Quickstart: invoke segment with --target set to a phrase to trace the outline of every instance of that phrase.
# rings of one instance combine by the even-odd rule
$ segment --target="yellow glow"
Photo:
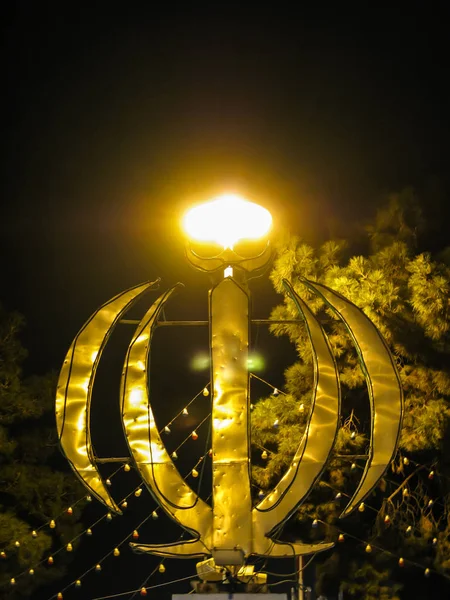
[[[135,388],[130,391],[130,398],[129,398],[131,406],[132,406],[136,408],[140,405],[143,399],[143,392],[140,388]]]
[[[254,240],[264,237],[270,230],[272,223],[272,218],[268,210],[254,203],[245,200],[236,195],[228,194],[190,209],[183,218],[183,228],[191,239],[200,242],[214,242],[222,245],[225,249],[232,248],[239,240]]]

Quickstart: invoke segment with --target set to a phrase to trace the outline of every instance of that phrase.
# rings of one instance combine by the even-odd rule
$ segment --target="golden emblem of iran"
[[[281,526],[305,500],[325,468],[335,442],[341,411],[339,375],[327,336],[320,322],[288,281],[284,281],[285,292],[298,311],[298,320],[306,329],[312,348],[314,375],[311,407],[306,428],[288,469],[272,490],[261,499],[252,502],[250,466],[249,330],[251,325],[249,279],[265,273],[271,256],[270,236],[272,220],[269,212],[262,207],[234,196],[226,196],[193,208],[185,215],[184,226],[187,233],[186,255],[190,263],[210,277],[209,320],[197,323],[209,328],[212,461],[212,488],[209,502],[202,500],[179,473],[157,427],[150,397],[152,334],[161,324],[165,305],[182,286],[178,284],[160,295],[151,305],[136,327],[124,358],[120,391],[120,414],[129,451],[128,462],[134,466],[157,503],[185,532],[183,540],[169,544],[133,543],[134,550],[169,557],[213,558],[216,565],[244,565],[250,556],[281,557],[314,553],[332,547],[330,543],[287,543],[277,538]],[[121,512],[100,472],[91,440],[91,402],[97,368],[111,333],[127,312],[157,282],[146,282],[121,293],[101,306],[80,329],[68,351],[59,378],[56,402],[57,428],[62,449],[72,468],[91,494],[111,511]],[[320,283],[303,279],[303,284],[344,324],[354,344],[367,385],[371,412],[370,443],[360,482],[342,513],[343,518],[362,502],[382,477],[395,454],[401,425],[403,398],[397,370],[387,345],[371,320],[354,303]],[[255,251],[241,252],[242,240]],[[190,326],[196,322],[179,322]]]

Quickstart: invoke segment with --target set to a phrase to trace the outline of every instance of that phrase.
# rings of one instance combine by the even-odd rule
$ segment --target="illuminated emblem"
[[[305,326],[313,349],[314,382],[311,409],[306,429],[289,469],[271,492],[254,506],[251,499],[249,419],[249,381],[248,362],[250,317],[247,273],[264,269],[270,256],[269,241],[258,255],[249,258],[238,255],[235,246],[240,238],[267,236],[271,223],[270,214],[260,207],[228,196],[217,220],[210,208],[205,209],[209,228],[195,228],[195,220],[188,215],[185,224],[191,236],[204,241],[219,240],[223,251],[212,257],[201,257],[188,246],[189,261],[216,277],[209,295],[209,334],[211,362],[213,500],[211,505],[202,500],[182,478],[167,451],[157,429],[150,401],[149,377],[152,336],[164,306],[181,285],[177,285],[161,295],[150,307],[135,331],[126,353],[121,382],[121,412],[124,431],[134,463],[153,496],[166,513],[192,535],[190,540],[167,545],[132,544],[136,550],[164,556],[214,557],[218,564],[243,564],[248,556],[292,557],[293,553],[308,554],[330,548],[332,543],[284,543],[276,537],[280,527],[306,498],[323,471],[334,445],[340,419],[340,393],[339,376],[326,334],[317,319],[287,281],[283,283]],[[111,332],[126,312],[144,293],[153,287],[154,282],[143,284],[118,295],[96,311],[79,332],[69,349],[59,379],[56,404],[58,434],[64,452],[74,471],[93,495],[116,513],[121,512],[99,472],[91,442],[90,407],[96,369]],[[395,454],[401,425],[403,400],[398,373],[387,345],[374,325],[359,308],[340,295],[320,283],[303,280],[309,290],[319,296],[345,325],[355,345],[368,388],[372,419],[368,459],[359,485],[342,514],[347,515],[361,503],[381,478]],[[225,230],[233,224],[226,209],[231,203],[243,213],[233,218],[240,223],[237,236]],[[251,233],[246,233],[242,225],[250,219],[252,224]]]

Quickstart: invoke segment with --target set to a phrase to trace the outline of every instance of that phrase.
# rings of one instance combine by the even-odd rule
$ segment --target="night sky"
[[[69,344],[81,325],[100,304],[127,287],[161,275],[164,289],[181,279],[187,290],[173,304],[168,318],[206,318],[208,280],[185,263],[179,225],[180,215],[189,204],[226,191],[236,191],[271,209],[277,226],[283,226],[313,242],[351,232],[356,223],[373,215],[383,194],[413,184],[425,200],[430,219],[439,223],[429,247],[447,245],[449,135],[448,30],[440,2],[427,9],[421,2],[380,10],[364,7],[359,14],[321,5],[315,14],[299,6],[296,13],[273,7],[238,8],[224,3],[206,10],[194,2],[189,10],[135,2],[116,11],[109,3],[70,4],[15,2],[3,20],[3,133],[4,151],[0,216],[1,285],[0,300],[7,308],[21,310],[29,323],[23,339],[31,354],[26,366],[28,373],[59,369]],[[195,338],[186,343],[178,336],[160,342],[161,395],[174,394],[181,403],[207,379],[207,374],[195,374],[188,384],[183,381],[189,369],[183,366],[206,340]],[[255,317],[267,317],[276,299],[267,280],[254,284]],[[266,348],[268,366],[263,376],[278,381],[284,368],[278,352]],[[110,594],[139,585],[139,573],[136,578],[111,580],[106,587]],[[175,345],[179,354],[170,358],[183,387],[176,387],[169,361],[161,357]],[[98,583],[89,587],[89,599],[103,590]]]

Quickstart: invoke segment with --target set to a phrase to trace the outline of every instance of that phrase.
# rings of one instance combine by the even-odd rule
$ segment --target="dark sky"
[[[317,239],[372,213],[381,194],[412,184],[422,189],[436,181],[440,187],[447,185],[449,102],[445,21],[436,4],[431,11],[414,9],[367,10],[345,15],[338,9],[291,13],[262,7],[177,10],[175,5],[164,12],[134,6],[115,11],[105,3],[94,3],[90,10],[45,3],[17,2],[4,22],[4,153],[1,201],[2,302],[25,313],[29,322],[29,343],[33,353],[46,338],[46,353],[39,352],[36,368],[54,367],[81,319],[98,304],[125,287],[160,274],[168,284],[179,279],[198,287],[200,280],[183,261],[178,221],[184,206],[225,190],[236,190],[273,210],[275,219],[308,238]]]
[[[441,220],[440,241],[446,242],[449,144],[447,22],[439,2],[427,9],[420,3],[382,9],[364,6],[358,14],[320,4],[315,14],[299,6],[294,14],[275,6],[240,8],[225,3],[205,10],[196,2],[187,11],[170,2],[167,9],[148,3],[122,3],[119,11],[106,2],[85,4],[16,2],[3,22],[3,132],[4,150],[0,220],[1,279],[0,299],[8,308],[21,310],[29,321],[25,341],[30,350],[29,370],[58,369],[76,331],[98,305],[125,288],[162,275],[167,286],[180,279],[187,284],[185,299],[176,302],[171,317],[205,318],[208,281],[185,263],[177,221],[188,204],[231,189],[271,208],[276,222],[311,240],[321,239],[373,214],[382,194],[412,184],[425,196],[430,189],[440,190],[440,200],[432,203],[433,217]],[[258,283],[257,317],[267,316],[273,299],[268,284]]]

